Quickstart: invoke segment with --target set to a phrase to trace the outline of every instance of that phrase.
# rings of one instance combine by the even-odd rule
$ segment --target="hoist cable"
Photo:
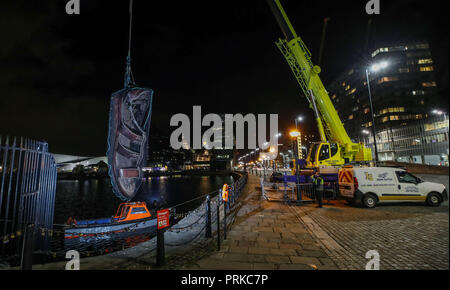
[[[126,69],[124,85],[125,89],[126,88],[136,84],[134,82],[134,77],[131,70],[131,49],[132,29],[132,16],[133,10],[132,12],[133,4],[133,0],[130,0],[129,11],[129,16],[130,14],[129,21],[129,33],[128,50],[128,54],[126,60]]]

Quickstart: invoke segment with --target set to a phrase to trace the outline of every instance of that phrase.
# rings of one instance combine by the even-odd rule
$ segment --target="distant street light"
[[[368,135],[371,133],[367,130],[362,130],[362,133]]]
[[[302,122],[304,118],[302,116],[298,116],[295,120],[296,131],[297,129],[298,131],[297,122]]]
[[[374,143],[375,155],[375,163],[378,163],[378,153],[376,140],[376,136],[375,121],[373,108],[371,92],[369,74],[369,70],[373,72],[377,72],[388,67],[389,63],[386,61],[382,61],[382,62],[374,64],[370,68],[366,68],[366,75],[368,91],[369,100],[371,113],[372,123],[372,130]]]
[[[288,134],[293,138],[295,138],[300,136],[300,132],[296,130],[294,131],[292,131]]]
[[[433,110],[432,113],[436,115],[442,115],[445,113],[443,111],[439,110]]]

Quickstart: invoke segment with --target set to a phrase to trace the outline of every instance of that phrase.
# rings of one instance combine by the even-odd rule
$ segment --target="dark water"
[[[113,194],[109,178],[104,179],[93,179],[81,181],[75,180],[58,180],[57,185],[55,205],[55,214],[54,223],[59,224],[65,223],[70,215],[78,220],[105,217],[109,217],[115,214],[118,206],[122,201]],[[218,189],[225,183],[229,184],[233,182],[233,177],[229,176],[175,176],[169,177],[165,176],[163,177],[153,177],[146,179],[139,192],[136,196],[133,201],[145,201],[151,205],[155,201],[170,207],[209,193]],[[183,212],[194,208],[202,202],[203,198],[195,202],[192,202],[177,208],[177,212]]]

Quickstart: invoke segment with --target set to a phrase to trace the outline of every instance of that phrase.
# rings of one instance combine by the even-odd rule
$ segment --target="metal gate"
[[[302,203],[309,202],[315,202],[317,199],[317,192],[314,184],[310,183],[300,183],[296,185],[295,183],[289,183],[277,182],[279,183],[268,182],[263,178],[261,178],[260,183],[261,185],[262,195],[266,200],[271,201],[294,202],[298,202]],[[323,197],[322,197],[324,201],[327,201],[339,199],[339,187],[337,182],[325,182],[324,185]]]
[[[48,151],[48,143],[24,138],[4,138],[0,137],[0,243],[0,260],[15,257],[20,257],[23,249],[24,234],[28,232],[27,236],[32,237],[32,250],[48,251],[48,242],[52,232],[57,174],[54,158]]]

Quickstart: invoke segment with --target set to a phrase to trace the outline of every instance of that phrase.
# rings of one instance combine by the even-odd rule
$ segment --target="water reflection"
[[[55,214],[54,223],[61,224],[65,222],[69,216],[74,217],[78,220],[110,216],[114,214],[118,206],[122,201],[113,194],[109,178],[103,179],[93,179],[81,181],[75,180],[58,180],[57,187],[55,205]],[[162,177],[152,177],[145,180],[140,191],[133,200],[136,201],[145,201],[149,204],[157,203],[161,203],[167,206],[172,206],[219,189],[225,183],[232,183],[233,179],[231,176],[174,176],[170,177],[164,176]],[[178,213],[189,210],[198,205],[201,201],[196,204],[192,203],[176,209]]]

